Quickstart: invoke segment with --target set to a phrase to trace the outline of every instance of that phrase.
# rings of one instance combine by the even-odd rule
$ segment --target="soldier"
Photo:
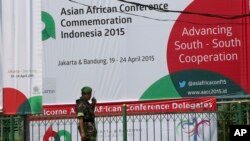
[[[78,98],[76,101],[76,107],[77,117],[79,121],[78,129],[81,137],[81,141],[96,141],[97,129],[96,131],[95,122],[95,118],[94,111],[96,103],[96,100],[93,96],[92,101],[91,105],[89,102],[89,101],[91,98],[92,94],[92,90],[91,88],[86,86],[81,89],[81,95],[82,95],[79,100]]]

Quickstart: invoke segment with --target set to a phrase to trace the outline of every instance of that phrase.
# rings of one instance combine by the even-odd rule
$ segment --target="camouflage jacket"
[[[91,104],[86,100],[82,98],[78,99],[76,101],[76,110],[77,116],[78,118],[82,118],[86,121],[84,122],[94,122],[95,119],[94,110]]]

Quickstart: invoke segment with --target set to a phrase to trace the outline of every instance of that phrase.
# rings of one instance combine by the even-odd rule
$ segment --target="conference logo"
[[[180,121],[177,125],[177,129],[176,127],[177,131],[179,129],[186,134],[187,134],[191,137],[193,137],[193,141],[198,141],[198,139],[201,135],[203,133],[200,133],[201,129],[200,131],[199,128],[205,125],[208,126],[210,126],[210,121],[208,120],[203,120],[197,121],[197,119],[196,118],[192,118],[192,120],[184,120]]]
[[[50,37],[55,39],[56,38],[55,27],[55,23],[53,18],[49,13],[42,11],[42,21],[44,24],[44,28],[42,32],[42,41],[44,41],[50,38]]]
[[[60,141],[60,138],[63,137],[64,139],[64,141],[72,141],[71,136],[71,135],[68,131],[64,130],[60,130],[57,132],[52,129],[52,125],[49,125],[51,126],[47,129],[43,138],[43,141],[51,141],[51,139],[52,137],[54,141]]]

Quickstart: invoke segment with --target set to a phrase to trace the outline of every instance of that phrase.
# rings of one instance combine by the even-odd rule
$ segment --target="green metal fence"
[[[212,129],[217,126],[216,113],[184,113],[180,114],[172,113],[166,113],[164,114],[156,114],[134,115],[129,115],[117,116],[107,115],[96,118],[96,124],[98,131],[98,141],[139,141],[182,141],[186,140],[191,141],[195,140],[195,138],[201,138],[201,140],[214,141],[212,137],[215,136],[217,139],[217,132]],[[62,141],[80,141],[80,136],[77,130],[77,122],[78,122],[76,118],[48,117],[36,117],[38,118],[33,118],[30,122],[31,141],[36,141],[41,140],[45,141],[49,140]],[[203,134],[198,136],[197,134],[191,132],[191,131],[199,125],[199,130]],[[197,123],[200,121],[208,121],[201,124]],[[185,125],[183,124],[187,125],[185,129],[180,127]],[[185,134],[185,132],[189,132],[192,134]],[[187,130],[184,132],[180,132],[183,130]],[[206,136],[202,135],[206,132]],[[202,130],[207,130],[203,132]]]
[[[18,116],[12,116],[8,117],[0,117],[0,141],[23,141],[24,139],[24,121],[22,117]]]
[[[104,115],[96,118],[96,125],[98,129],[98,141],[151,141],[178,141],[189,140],[187,141],[202,140],[212,141],[215,135],[218,141],[229,141],[229,125],[250,125],[250,100],[241,100],[239,101],[218,101],[218,113],[184,113],[180,114],[176,113],[147,114],[141,115],[140,114],[134,115],[129,115],[124,111],[123,115]],[[37,115],[29,118],[20,116],[0,117],[0,141],[46,141],[46,139],[49,141],[80,141],[80,136],[77,129],[78,120],[74,117],[47,117]],[[199,131],[206,131],[201,133],[206,133],[206,135],[195,136],[192,134],[188,135],[192,130],[195,124],[198,125],[198,122],[203,120],[213,122],[213,124],[204,121],[203,124],[199,124]],[[217,131],[214,131],[212,125],[217,127]],[[185,124],[186,128],[179,128]],[[181,131],[185,130],[185,132]]]
[[[217,104],[217,110],[218,132],[218,141],[229,141],[229,133],[230,125],[250,125],[250,100],[246,99],[247,100],[239,100],[231,101],[233,100],[225,101],[219,101]]]

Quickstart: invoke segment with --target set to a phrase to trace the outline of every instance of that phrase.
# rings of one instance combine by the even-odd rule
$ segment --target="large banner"
[[[3,98],[3,113],[8,115],[19,114],[27,114],[42,113],[42,52],[41,29],[41,1],[39,0],[28,1],[12,0],[5,0],[1,2],[1,43],[1,58],[0,62],[1,70],[1,88],[3,88],[3,91],[1,91]]]
[[[181,0],[177,2],[173,0],[100,0],[42,0],[42,19],[44,26],[42,33],[44,56],[44,87],[43,91],[45,104],[70,104],[75,103],[75,99],[80,97],[80,89],[85,85],[93,87],[95,97],[102,102],[127,101],[153,99],[191,97],[216,96],[228,97],[231,96],[243,96],[249,94],[248,76],[247,61],[248,57],[247,43],[249,45],[249,30],[247,22],[249,22],[249,1],[243,0]]]
[[[162,140],[171,141],[217,141],[217,127],[216,106],[216,97],[207,97],[205,98],[186,98],[166,100],[128,102],[104,103],[98,104],[95,111],[96,115],[96,124],[98,131],[98,140],[104,141],[109,140],[123,140],[122,106],[125,104],[127,113],[127,134],[128,140],[134,141],[141,140],[154,140],[158,141]],[[45,141],[54,140],[58,141],[61,139],[67,141],[80,141],[80,136],[77,129],[78,121],[75,117],[75,105],[61,105],[55,106],[47,105],[43,107],[45,118],[36,116],[32,117],[30,123],[30,128],[32,136],[30,137],[32,141]]]

